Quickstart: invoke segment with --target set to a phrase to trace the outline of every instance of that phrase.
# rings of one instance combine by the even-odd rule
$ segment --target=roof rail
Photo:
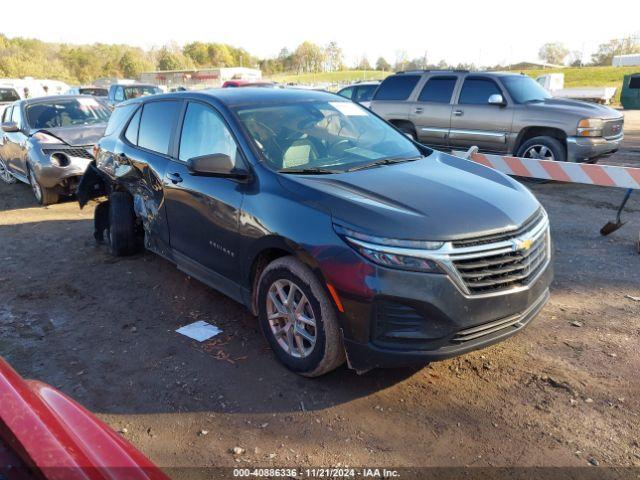
[[[398,74],[414,74],[419,73],[440,72],[447,72],[466,73],[470,73],[470,71],[469,70],[459,69],[416,69],[418,70],[399,71],[395,73]]]

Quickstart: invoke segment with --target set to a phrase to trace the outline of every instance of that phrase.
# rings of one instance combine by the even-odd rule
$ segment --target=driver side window
[[[13,109],[12,114],[11,121],[16,123],[20,129],[21,127],[22,129],[22,121],[21,110],[19,106],[15,106]]]
[[[117,87],[115,92],[114,99],[117,101],[123,101],[125,100],[124,95],[124,89],[121,87]]]
[[[199,103],[190,102],[187,107],[180,140],[179,159],[185,162],[191,158],[218,153],[229,155],[235,164],[237,160],[237,146],[235,140],[220,116],[211,108]]]

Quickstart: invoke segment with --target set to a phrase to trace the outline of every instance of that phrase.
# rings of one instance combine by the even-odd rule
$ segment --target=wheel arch
[[[540,136],[547,136],[558,139],[562,144],[566,151],[566,143],[567,135],[565,131],[559,128],[542,126],[529,126],[522,129],[517,136],[513,152],[516,155],[521,146],[527,141],[532,138]]]
[[[250,311],[257,316],[257,284],[262,272],[272,261],[285,256],[293,256],[311,269],[318,278],[322,285],[325,285],[325,278],[316,259],[307,251],[299,245],[289,240],[279,236],[273,235],[259,240],[259,242],[252,250],[245,271],[245,285],[248,285],[250,296],[248,303]]]

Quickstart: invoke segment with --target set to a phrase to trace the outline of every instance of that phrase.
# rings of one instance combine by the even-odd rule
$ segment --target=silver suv
[[[531,158],[576,162],[594,162],[599,158],[617,151],[623,139],[623,117],[621,113],[608,107],[585,102],[552,98],[551,94],[528,76],[512,73],[453,71],[412,71],[400,72],[385,79],[375,92],[370,109],[422,143],[441,149],[465,149],[476,144],[482,151]]]

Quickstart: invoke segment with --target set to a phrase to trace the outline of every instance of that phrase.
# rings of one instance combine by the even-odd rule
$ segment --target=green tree
[[[557,42],[552,43],[547,43],[542,46],[539,51],[539,58],[545,62],[553,64],[562,64],[565,58],[569,55],[569,51],[564,44]]]
[[[334,40],[326,46],[324,51],[326,60],[326,71],[338,71],[344,68],[344,59],[342,50]]]
[[[325,59],[325,54],[323,48],[309,41],[305,41],[297,47],[293,55],[293,60],[294,66],[299,73],[314,72],[319,72],[322,70]]]
[[[376,70],[381,71],[389,71],[391,70],[391,66],[387,60],[383,57],[379,57],[376,62]]]
[[[615,39],[599,45],[598,50],[592,56],[592,63],[597,66],[612,65],[613,57],[616,55],[631,54],[640,53],[640,38],[636,37],[629,37],[621,39]]]

